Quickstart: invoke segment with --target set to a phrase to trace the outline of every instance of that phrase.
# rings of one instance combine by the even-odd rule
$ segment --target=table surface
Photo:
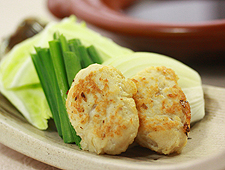
[[[17,1],[13,0],[9,0],[5,1],[1,0],[0,3],[0,24],[1,22],[0,31],[0,40],[13,32],[21,20],[29,16],[37,16],[45,18],[49,20],[58,20],[52,16],[47,9],[46,0],[40,0],[36,1],[24,0]],[[38,161],[28,157],[1,144],[0,145],[0,169],[3,170],[13,169],[22,170],[46,169],[47,170],[49,169],[54,170],[58,168],[50,166]],[[220,63],[208,64],[197,64],[189,63],[189,65],[199,72],[202,78],[203,84],[213,85],[214,86],[225,87],[225,70],[224,63]],[[102,34],[107,36],[107,33],[99,29],[95,30],[102,32]],[[112,39],[113,37],[108,36]],[[225,56],[220,56],[224,58]]]

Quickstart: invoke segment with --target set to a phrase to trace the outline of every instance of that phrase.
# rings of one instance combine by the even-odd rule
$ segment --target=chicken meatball
[[[135,83],[137,87],[137,92],[134,96],[134,98],[137,108],[139,116],[140,125],[138,133],[136,140],[137,143],[144,147],[146,147],[157,152],[161,154],[169,154],[175,152],[180,153],[182,149],[186,144],[187,140],[187,136],[190,130],[190,120],[191,116],[189,103],[187,101],[185,95],[179,86],[177,82],[178,78],[173,70],[163,66],[161,67],[151,67],[147,68],[140,72],[135,75],[132,79]]]
[[[125,151],[134,140],[138,132],[139,122],[138,114],[133,96],[137,91],[135,83],[131,80],[126,80],[120,71],[111,66],[104,66],[97,64],[93,64],[82,70],[76,75],[68,94],[66,105],[70,120],[77,133],[81,138],[81,146],[83,150],[87,150],[99,154],[119,154]]]

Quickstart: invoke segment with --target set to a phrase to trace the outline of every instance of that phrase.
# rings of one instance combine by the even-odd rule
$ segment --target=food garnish
[[[1,61],[0,66],[0,90],[3,95],[14,105],[31,124],[39,129],[43,130],[48,128],[48,121],[52,116],[42,88],[34,66],[30,57],[31,53],[35,53],[35,47],[47,48],[49,47],[48,42],[52,40],[52,37],[55,32],[59,32],[64,35],[68,39],[80,39],[83,45],[88,46],[94,45],[98,52],[101,56],[103,61],[113,57],[131,53],[133,52],[129,49],[121,47],[108,38],[104,37],[97,33],[87,28],[84,22],[77,24],[75,16],[73,16],[64,19],[60,22],[50,22],[41,32],[30,38],[29,38],[14,46],[13,49],[6,54]]]

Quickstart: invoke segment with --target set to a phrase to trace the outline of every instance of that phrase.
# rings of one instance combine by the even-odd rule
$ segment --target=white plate
[[[225,96],[225,89],[211,86],[204,86],[206,109],[206,114],[205,119],[191,126],[191,131],[188,142],[182,153],[179,155],[171,155],[169,156],[159,155],[147,149],[136,146],[128,149],[127,152],[117,156],[103,155],[98,155],[85,151],[81,151],[76,145],[70,144],[65,144],[58,135],[54,127],[54,124],[50,124],[50,128],[46,131],[39,130],[30,125],[12,105],[0,94],[0,142],[9,147],[28,156],[56,167],[64,169],[93,169],[111,170],[120,169],[124,170],[149,169],[194,169],[221,169],[225,168]]]

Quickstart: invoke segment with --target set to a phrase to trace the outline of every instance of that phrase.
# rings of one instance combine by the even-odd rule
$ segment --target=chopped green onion
[[[81,68],[80,61],[80,60],[75,53],[76,52],[71,52],[70,49],[69,45],[65,37],[61,34],[59,37],[59,40],[60,42],[63,55],[64,62],[66,71],[67,79],[69,87],[71,85],[73,80],[75,76]],[[73,39],[73,40],[69,42],[71,42],[73,43],[73,47],[76,48],[77,48],[77,45],[81,44],[80,40],[77,39]]]
[[[81,39],[75,39],[77,38],[73,39],[72,39],[68,41],[68,43],[72,43],[76,45],[77,46],[82,45],[81,41],[79,40]]]
[[[96,63],[101,64],[103,62],[99,54],[96,49],[92,44],[91,46],[87,47],[87,51],[93,62]]]
[[[75,76],[81,69],[80,61],[76,54],[70,51],[66,51],[68,52],[64,52],[64,60],[66,68],[67,78],[69,86],[71,86],[72,83]]]
[[[55,40],[59,39],[59,32],[55,32],[53,35],[53,39]]]
[[[56,77],[54,77],[54,71],[52,63],[50,57],[49,51],[43,50],[39,48],[36,48],[36,50],[37,54],[31,54],[31,57],[38,75],[39,79],[47,100],[49,106],[52,113],[53,117],[59,136],[62,137],[62,133],[60,120],[58,111],[57,107],[56,98],[54,97],[55,93],[54,95],[55,88],[52,86],[55,86]]]
[[[61,48],[63,52],[71,50],[69,48],[69,46],[65,37],[64,35],[63,37],[62,33],[59,37],[60,45],[61,43]]]
[[[78,58],[80,62],[81,65],[81,58],[79,54],[78,47],[80,44],[81,46],[81,43],[79,39],[71,39],[73,40],[69,40],[68,42],[70,49],[70,51],[74,52]]]
[[[93,62],[87,52],[87,50],[85,46],[81,45],[79,47],[78,45],[78,50],[79,54],[81,57],[81,64],[83,68],[84,68],[92,64],[93,64]]]
[[[60,42],[56,40],[51,40],[53,41],[49,41],[49,44],[51,57],[53,64],[57,80],[57,81],[62,92],[62,96],[64,97],[64,100],[66,100],[66,93],[68,89],[68,84],[66,78],[66,72],[63,58],[61,49]]]
[[[67,96],[66,94],[69,88],[69,86],[66,77],[66,72],[62,54],[61,47],[59,41],[55,40],[49,42],[50,51],[51,57],[53,64],[57,80],[59,88],[57,95],[57,101],[59,113],[59,115],[61,122],[62,133],[63,139],[65,143],[71,143],[75,141],[74,136],[75,132],[71,132],[74,131],[75,131],[70,122],[69,119],[66,109],[66,100]]]

